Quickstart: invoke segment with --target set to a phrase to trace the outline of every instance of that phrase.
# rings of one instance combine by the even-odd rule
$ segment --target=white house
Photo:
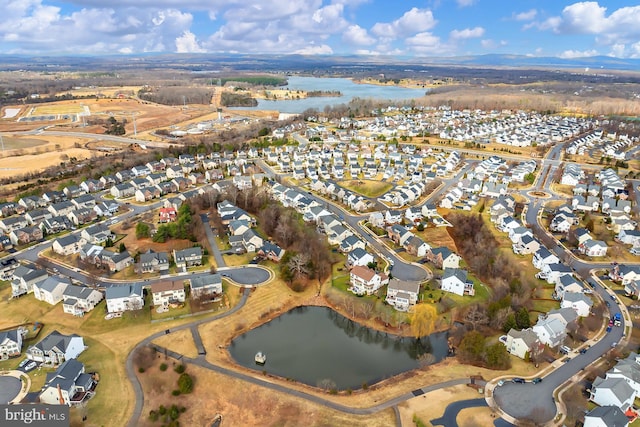
[[[467,270],[456,268],[445,268],[443,274],[441,284],[441,290],[449,292],[462,296],[465,295],[474,295],[474,283],[467,280]]]
[[[620,427],[628,427],[629,421],[624,412],[619,408],[615,406],[599,406],[585,414],[583,427],[609,427],[613,426]]]
[[[599,377],[594,380],[591,389],[590,400],[601,406],[615,406],[624,411],[630,408],[634,401],[635,395],[633,388],[622,378],[603,378]]]
[[[113,286],[106,288],[105,295],[108,313],[117,313],[129,310],[140,310],[144,305],[144,298],[142,284],[138,283],[133,284]]]
[[[22,350],[23,336],[23,329],[13,329],[11,330],[7,330],[0,332],[0,360],[5,360],[11,357],[19,356]]]
[[[70,284],[72,285],[67,286],[63,293],[63,311],[66,313],[78,316],[82,316],[86,313],[94,309],[97,304],[103,299],[103,294],[98,290],[83,286],[79,286]]]
[[[89,393],[95,389],[96,383],[92,375],[85,373],[85,369],[83,364],[75,359],[68,359],[58,367],[56,371],[48,374],[44,385],[39,396],[40,402],[51,405],[79,405],[85,400]]]
[[[562,299],[561,304],[561,308],[571,308],[575,310],[579,317],[585,317],[589,316],[591,309],[593,305],[593,301],[586,295],[580,292],[565,292]]]
[[[81,246],[79,238],[72,234],[65,236],[55,239],[52,245],[52,250],[57,254],[65,256],[68,256],[79,252],[80,246]]]
[[[383,273],[376,273],[376,271],[365,266],[354,266],[350,272],[350,290],[357,295],[370,295],[389,282],[389,279],[387,275]]]
[[[63,335],[57,331],[53,331],[43,339],[34,345],[28,348],[26,352],[26,357],[30,360],[44,363],[48,365],[57,365],[65,361],[76,357],[86,349],[84,342],[82,337],[77,335]]]
[[[578,248],[580,252],[588,256],[595,257],[601,257],[606,256],[608,248],[607,244],[603,241],[590,239],[580,243]]]
[[[562,344],[562,343],[566,337],[566,332],[565,325],[559,318],[547,318],[549,317],[539,319],[532,329],[538,337],[539,341],[543,344],[554,348]]]
[[[63,295],[67,287],[71,284],[70,279],[59,276],[50,276],[41,282],[34,284],[33,288],[34,296],[37,300],[44,301],[52,305],[55,305],[63,300]]]

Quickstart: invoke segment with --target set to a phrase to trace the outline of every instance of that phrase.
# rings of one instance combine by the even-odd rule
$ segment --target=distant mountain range
[[[27,69],[45,69],[49,71],[71,69],[88,69],[98,66],[116,66],[126,68],[133,68],[141,66],[175,66],[194,69],[201,67],[224,66],[242,70],[256,70],[273,71],[279,69],[327,68],[336,67],[342,68],[355,67],[408,67],[449,66],[489,68],[495,67],[553,69],[584,69],[589,68],[591,72],[611,70],[621,70],[636,71],[640,70],[640,59],[620,58],[601,56],[575,58],[539,57],[520,55],[494,54],[451,57],[401,57],[342,55],[318,56],[288,55],[211,54],[151,54],[133,55],[85,56],[36,56],[0,55],[0,63],[6,70]]]

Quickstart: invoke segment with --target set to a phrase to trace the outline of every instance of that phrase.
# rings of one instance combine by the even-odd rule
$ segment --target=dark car
[[[581,354],[585,354],[587,352],[587,348],[583,348],[578,352]]]
[[[609,301],[605,301],[606,306],[609,307],[610,307],[610,305]]]
[[[610,295],[611,300],[615,300],[615,295]]]
[[[606,331],[607,332],[611,332],[612,328],[612,326],[607,326]]]
[[[533,384],[537,384],[541,382],[542,382],[542,378],[538,377],[536,378],[535,378],[531,381]]]
[[[517,383],[521,384],[525,383],[525,380],[523,378],[515,377],[517,378],[513,378],[512,381],[513,383]]]

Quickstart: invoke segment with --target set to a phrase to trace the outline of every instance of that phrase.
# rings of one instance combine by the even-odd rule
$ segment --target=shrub
[[[191,393],[193,389],[193,380],[189,374],[185,373],[184,373],[182,374],[181,374],[178,380],[178,387],[181,393],[186,394]]]
[[[170,409],[169,415],[172,420],[176,420],[178,418],[180,414],[179,409],[176,405],[172,405]]]
[[[160,368],[160,370],[164,372],[165,371],[167,370],[168,366],[166,363],[162,363],[159,368]]]
[[[139,373],[144,373],[145,371],[146,370],[142,367],[139,367],[138,370]]]
[[[182,364],[175,366],[174,371],[179,374],[180,374],[184,373],[186,368],[185,365]]]
[[[181,394],[180,390],[176,389],[172,391],[172,395],[175,396],[179,396]]]
[[[154,422],[158,420],[159,416],[159,415],[156,411],[152,410],[149,413],[149,417],[150,421]]]
[[[158,412],[161,415],[165,415],[167,413],[167,409],[162,405],[160,405]]]

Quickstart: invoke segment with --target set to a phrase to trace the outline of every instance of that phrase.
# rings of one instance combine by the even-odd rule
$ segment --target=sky
[[[489,54],[509,54],[571,58],[602,55],[624,58],[640,58],[640,5],[626,0],[573,2],[553,0],[231,0],[0,0],[0,10],[4,11],[0,24],[0,54],[81,55],[164,53],[217,53],[335,55],[389,55],[401,57],[442,57]]]

